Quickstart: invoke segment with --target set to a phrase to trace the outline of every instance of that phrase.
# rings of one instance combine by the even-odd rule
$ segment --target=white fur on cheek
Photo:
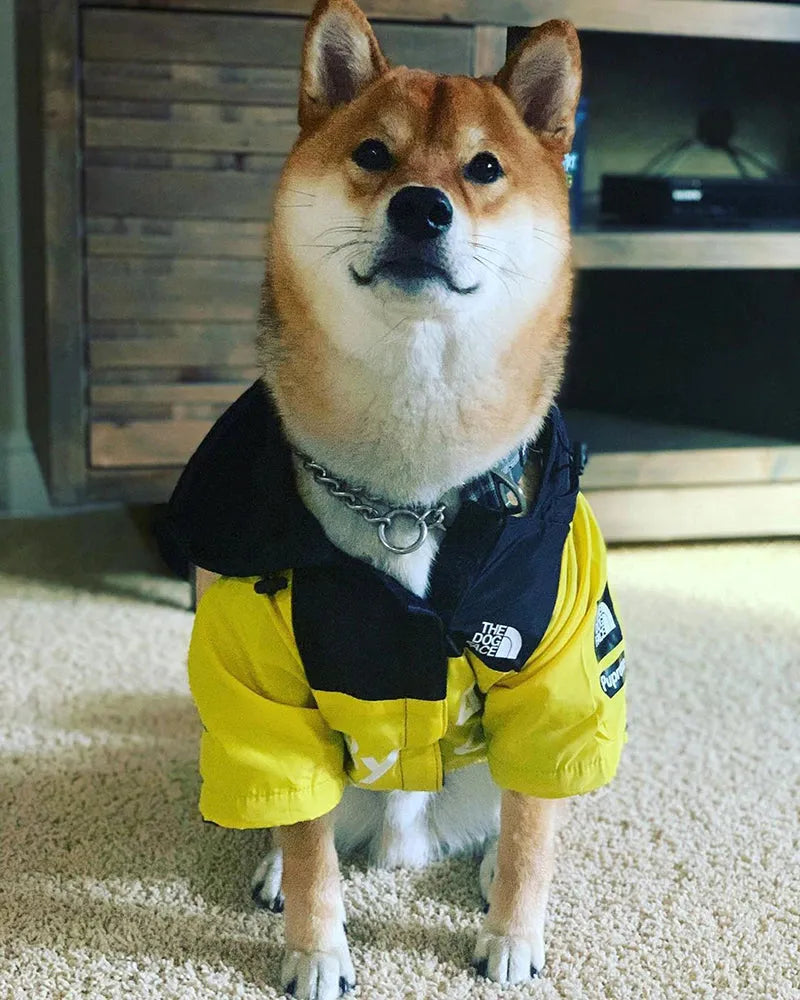
[[[504,329],[519,330],[522,321],[534,315],[552,291],[554,276],[559,272],[570,252],[569,234],[556,216],[540,215],[521,200],[512,203],[502,215],[490,221],[478,220],[473,237],[471,249],[478,266],[477,275],[481,285],[473,303],[472,317]]]
[[[309,303],[318,323],[344,353],[360,354],[374,344],[371,296],[354,282],[349,270],[352,265],[360,274],[368,270],[374,249],[380,239],[380,217],[376,220],[360,214],[347,197],[344,178],[330,177],[321,182],[303,181],[303,190],[312,196],[302,207],[293,208],[291,197],[281,196],[275,206],[275,226],[281,228],[293,267],[309,297]]]

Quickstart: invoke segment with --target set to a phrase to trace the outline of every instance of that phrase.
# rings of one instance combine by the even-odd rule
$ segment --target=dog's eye
[[[465,177],[472,182],[482,184],[489,184],[494,182],[503,175],[502,166],[496,157],[490,152],[480,152],[468,163],[464,170]]]
[[[378,139],[366,139],[353,151],[352,160],[361,168],[370,171],[380,171],[387,170],[393,165],[392,157],[386,145]]]

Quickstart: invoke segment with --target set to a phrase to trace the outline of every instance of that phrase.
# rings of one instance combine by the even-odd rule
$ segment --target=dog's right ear
[[[311,16],[306,30],[303,50],[299,110],[299,122],[303,132],[318,127],[336,106],[352,101],[362,90],[386,71],[388,66],[373,32],[364,14],[352,0],[319,0]]]

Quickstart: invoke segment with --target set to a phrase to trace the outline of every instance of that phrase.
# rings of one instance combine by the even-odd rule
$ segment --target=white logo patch
[[[601,673],[600,678],[601,686],[604,693],[611,699],[622,688],[625,682],[626,668],[626,660],[624,655],[621,655],[618,660]]]
[[[515,627],[483,621],[482,630],[475,633],[467,645],[481,655],[504,659],[515,659],[521,650],[522,644],[522,636]]]
[[[602,642],[617,626],[615,619],[611,610],[605,602],[599,601],[597,608],[595,626],[595,646],[599,647]]]

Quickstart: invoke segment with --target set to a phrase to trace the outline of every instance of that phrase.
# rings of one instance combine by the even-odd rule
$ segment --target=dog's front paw
[[[304,952],[300,951],[286,951],[281,968],[281,984],[287,995],[295,997],[299,1000],[335,1000],[352,989],[355,984],[355,974],[347,943],[331,951]]]
[[[250,884],[252,899],[258,907],[277,913],[282,912],[284,908],[284,900],[281,885],[283,866],[282,853],[279,848],[273,848],[268,853],[255,871]]]
[[[538,976],[544,964],[545,954],[543,934],[538,930],[524,935],[504,935],[483,928],[479,934],[474,954],[473,963],[480,975],[501,984],[522,983]]]

